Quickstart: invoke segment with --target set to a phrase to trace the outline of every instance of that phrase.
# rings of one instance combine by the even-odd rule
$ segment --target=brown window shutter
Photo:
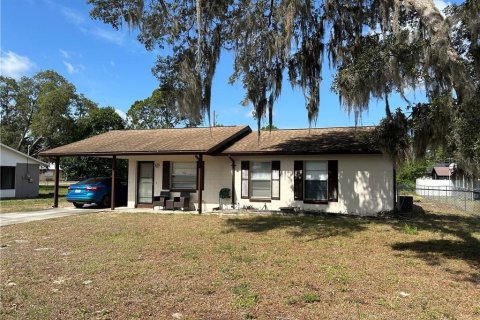
[[[198,189],[198,184],[200,180],[199,177],[200,171],[200,167],[202,167],[204,173],[205,167],[205,163],[202,159],[202,161],[197,161],[197,175],[196,179],[197,191]],[[201,189],[204,190],[205,180],[205,173],[204,175],[202,181]]]
[[[170,162],[168,161],[163,161],[162,183],[162,189],[167,190],[171,189],[170,188]]]
[[[244,199],[248,199],[249,197],[249,170],[250,162],[248,161],[241,161],[241,198]]]
[[[328,201],[334,202],[338,202],[338,160],[329,160],[328,163]]]
[[[272,176],[271,185],[271,199],[274,200],[279,200],[280,198],[280,161],[272,161],[271,168],[272,166],[272,170],[271,174]]]
[[[294,162],[294,200],[303,200],[303,161],[299,160],[295,161]]]

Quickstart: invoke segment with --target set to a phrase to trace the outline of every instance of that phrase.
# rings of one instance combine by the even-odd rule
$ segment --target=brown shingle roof
[[[448,167],[434,167],[433,170],[437,175],[438,176],[444,176],[449,177],[450,176],[450,172]]]
[[[252,131],[249,126],[232,126],[230,127],[158,129],[144,130],[118,130],[105,133],[63,146],[48,150],[40,153],[41,156],[100,155],[129,155],[152,154],[191,154],[212,152],[226,145],[235,139]]]
[[[374,126],[368,127],[348,127],[326,128],[304,129],[290,129],[282,130],[262,131],[260,137],[260,143],[258,139],[258,132],[252,132],[223,151],[222,154],[330,154],[364,154],[381,153],[373,138]]]

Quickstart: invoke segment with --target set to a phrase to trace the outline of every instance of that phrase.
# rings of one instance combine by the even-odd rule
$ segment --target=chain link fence
[[[480,189],[469,190],[450,186],[427,186],[417,185],[415,189],[416,194],[431,201],[448,204],[464,211],[473,213],[480,214]]]

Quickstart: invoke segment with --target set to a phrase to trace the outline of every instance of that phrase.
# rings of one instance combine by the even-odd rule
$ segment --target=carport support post
[[[115,201],[116,195],[115,184],[116,166],[116,157],[117,156],[113,155],[112,160],[112,170],[111,195],[111,210],[114,210],[115,208]]]
[[[55,158],[55,173],[54,192],[54,203],[53,207],[56,208],[58,208],[58,204],[59,186],[59,158],[57,155]]]

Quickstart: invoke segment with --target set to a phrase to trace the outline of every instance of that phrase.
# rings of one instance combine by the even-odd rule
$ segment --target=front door
[[[139,161],[138,164],[138,168],[137,201],[138,204],[152,204],[153,202],[154,175],[154,162],[148,161]]]

